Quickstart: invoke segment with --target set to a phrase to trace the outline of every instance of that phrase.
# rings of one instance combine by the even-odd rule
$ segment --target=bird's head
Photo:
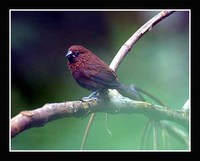
[[[70,47],[69,47],[68,51],[65,57],[68,59],[69,63],[75,63],[80,60],[80,59],[84,57],[88,54],[90,53],[90,51],[82,46],[78,45],[74,45]]]

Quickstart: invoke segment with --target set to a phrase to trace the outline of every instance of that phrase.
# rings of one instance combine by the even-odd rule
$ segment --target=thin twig
[[[87,126],[84,133],[84,137],[83,137],[81,145],[80,150],[83,150],[83,148],[85,144],[85,142],[89,133],[89,130],[92,124],[95,114],[96,113],[92,113],[87,125]]]
[[[115,71],[116,71],[118,67],[124,58],[131,49],[136,42],[148,31],[152,30],[153,26],[154,26],[162,20],[170,15],[176,11],[169,10],[165,10],[163,11],[162,11],[151,19],[135,32],[125,43],[120,49],[112,61],[110,65],[110,68]]]
[[[178,140],[186,146],[184,147],[188,147],[189,145],[189,139],[188,139],[189,137],[187,133],[188,132],[186,132],[182,129],[178,127],[176,126],[178,125],[174,125],[167,123],[169,122],[163,121],[161,122],[162,128],[163,128],[170,134]]]
[[[185,103],[182,108],[182,110],[187,111],[189,111],[190,105],[190,99],[188,99]]]
[[[153,126],[153,146],[154,150],[158,149],[158,135],[157,122],[156,120],[152,120]]]
[[[112,137],[112,133],[108,125],[108,113],[106,113],[105,119],[105,123],[106,129],[108,133],[110,136],[111,137]]]
[[[159,127],[161,130],[161,136],[162,142],[161,140],[162,144],[162,149],[166,149],[167,147],[166,140],[167,134],[165,133],[167,133],[165,129],[166,128],[163,128],[161,124],[160,122]]]
[[[143,150],[147,148],[145,145],[146,145],[148,140],[147,139],[147,135],[148,137],[151,129],[151,126],[152,124],[150,119],[146,125],[145,129],[142,136],[140,149]]]

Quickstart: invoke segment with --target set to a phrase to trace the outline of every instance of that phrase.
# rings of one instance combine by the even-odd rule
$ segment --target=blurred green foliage
[[[153,11],[105,12],[81,12],[75,11],[71,12],[65,11],[56,12],[46,11],[42,12],[26,11],[11,11],[11,67],[11,115],[14,116],[23,110],[29,110],[41,107],[47,103],[60,102],[72,100],[77,100],[91,93],[76,84],[66,66],[65,54],[68,47],[74,44],[81,44],[90,49],[109,64],[117,52],[126,40],[140,27],[151,18],[158,13]],[[126,84],[134,84],[148,91],[161,99],[164,103],[170,107],[180,109],[189,97],[189,12],[179,11],[166,18],[157,25],[149,32],[144,35],[135,45],[118,69],[117,73],[120,81]],[[108,133],[105,126],[105,114],[97,113],[84,148],[90,150],[139,150],[141,142],[141,137],[148,120],[145,116],[137,114],[126,115],[122,114],[118,115],[109,115],[108,123],[109,127],[112,132],[112,138]],[[84,119],[74,118],[65,118],[51,122],[41,128],[36,128],[30,129],[24,132],[12,139],[11,146],[11,150],[79,150],[81,142],[89,117]],[[189,149],[172,137],[167,141],[168,147],[162,149],[176,150]],[[154,149],[150,145],[148,149]]]

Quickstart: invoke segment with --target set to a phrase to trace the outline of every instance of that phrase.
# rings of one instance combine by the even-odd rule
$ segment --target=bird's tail
[[[162,106],[166,106],[161,100],[148,92],[134,85],[131,85],[131,89],[133,89],[147,96],[152,99],[156,102]]]
[[[148,92],[134,85],[131,85],[131,87],[129,87],[123,84],[120,84],[118,88],[121,90],[126,92],[132,95],[134,100],[145,101],[146,101],[142,95],[141,94],[148,96],[150,98],[159,104],[163,106],[165,106],[160,99],[159,99]]]
[[[141,94],[136,90],[135,89],[131,89],[131,88],[123,84],[119,84],[118,89],[123,91],[126,92],[132,96],[134,100],[145,101],[145,100]]]

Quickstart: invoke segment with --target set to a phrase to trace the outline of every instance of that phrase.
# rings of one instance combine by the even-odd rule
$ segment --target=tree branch
[[[120,49],[112,61],[110,65],[110,68],[114,71],[116,71],[118,67],[124,58],[128,53],[136,42],[148,31],[152,30],[153,26],[154,26],[162,20],[170,15],[176,11],[168,10],[164,10],[159,13],[151,19],[141,27],[128,39]]]
[[[53,120],[59,119],[65,117],[84,117],[87,113],[89,108],[91,107],[95,107],[97,104],[97,102],[92,101],[88,102],[76,101],[70,101],[68,102],[60,103],[56,103],[46,104],[42,107],[35,110],[29,111],[23,111],[19,114],[13,118],[11,120],[11,137],[13,137],[25,130],[34,127],[39,127],[43,126],[47,123]]]
[[[23,131],[33,127],[40,127],[53,120],[59,119],[65,117],[83,117],[90,113],[99,112],[104,112],[112,114],[120,114],[124,113],[125,114],[138,113],[146,115],[146,116],[155,118],[158,120],[167,120],[175,122],[183,126],[188,127],[188,112],[169,108],[151,104],[146,102],[136,101],[130,99],[121,95],[115,90],[109,90],[108,95],[109,98],[106,102],[105,100],[84,102],[80,101],[73,101],[61,103],[46,104],[42,107],[35,110],[29,111],[23,111],[11,120],[11,137],[15,136]]]

